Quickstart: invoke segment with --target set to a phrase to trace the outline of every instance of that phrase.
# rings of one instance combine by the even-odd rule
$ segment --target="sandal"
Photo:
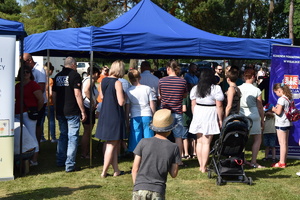
[[[250,164],[250,167],[255,168],[265,168],[265,166],[263,166],[257,163],[253,164]]]
[[[278,162],[277,163],[273,163],[271,166],[271,167],[278,168],[286,168],[286,163],[282,163]]]
[[[184,155],[186,156],[182,156],[182,159],[191,159],[191,156],[189,155]]]

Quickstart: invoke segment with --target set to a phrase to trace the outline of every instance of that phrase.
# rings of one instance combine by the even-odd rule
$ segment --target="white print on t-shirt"
[[[67,76],[58,76],[56,79],[56,85],[59,86],[69,86],[69,77]]]

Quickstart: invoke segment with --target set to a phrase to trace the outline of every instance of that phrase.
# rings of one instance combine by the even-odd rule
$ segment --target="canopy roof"
[[[43,55],[47,49],[56,50],[51,52],[51,56],[70,55],[78,54],[82,56],[88,56],[83,51],[95,51],[95,57],[114,58],[172,58],[181,57],[224,58],[247,59],[271,59],[272,52],[272,44],[291,45],[291,39],[260,39],[238,38],[222,36],[206,32],[191,26],[181,21],[168,13],[149,0],[143,0],[126,13],[115,20],[99,28],[95,27],[90,27],[74,29],[67,29],[56,31],[47,31],[43,33],[31,35],[25,41],[25,52],[34,53],[37,55]],[[90,31],[88,36],[88,30]]]
[[[0,35],[13,35],[22,36],[26,36],[26,32],[24,31],[24,27],[22,23],[14,21],[4,19],[0,18]]]

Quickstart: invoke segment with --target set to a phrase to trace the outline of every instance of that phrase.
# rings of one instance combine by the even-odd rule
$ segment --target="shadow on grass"
[[[55,198],[59,196],[65,196],[70,195],[76,191],[90,189],[96,188],[100,188],[103,186],[95,185],[87,185],[89,186],[84,186],[77,188],[60,187],[52,188],[45,188],[28,191],[19,192],[8,194],[8,197],[1,198],[1,200],[5,200],[24,199],[30,199],[35,200],[44,199],[48,199]]]

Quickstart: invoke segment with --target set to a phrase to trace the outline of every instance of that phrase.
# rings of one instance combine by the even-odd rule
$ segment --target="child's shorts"
[[[157,192],[145,190],[137,190],[139,191],[134,191],[133,193],[132,200],[150,199],[161,200],[165,200],[165,195],[162,194]]]
[[[266,133],[268,134],[264,134],[263,137],[264,146],[267,147],[275,147],[276,139],[277,135],[276,137],[276,133]]]

